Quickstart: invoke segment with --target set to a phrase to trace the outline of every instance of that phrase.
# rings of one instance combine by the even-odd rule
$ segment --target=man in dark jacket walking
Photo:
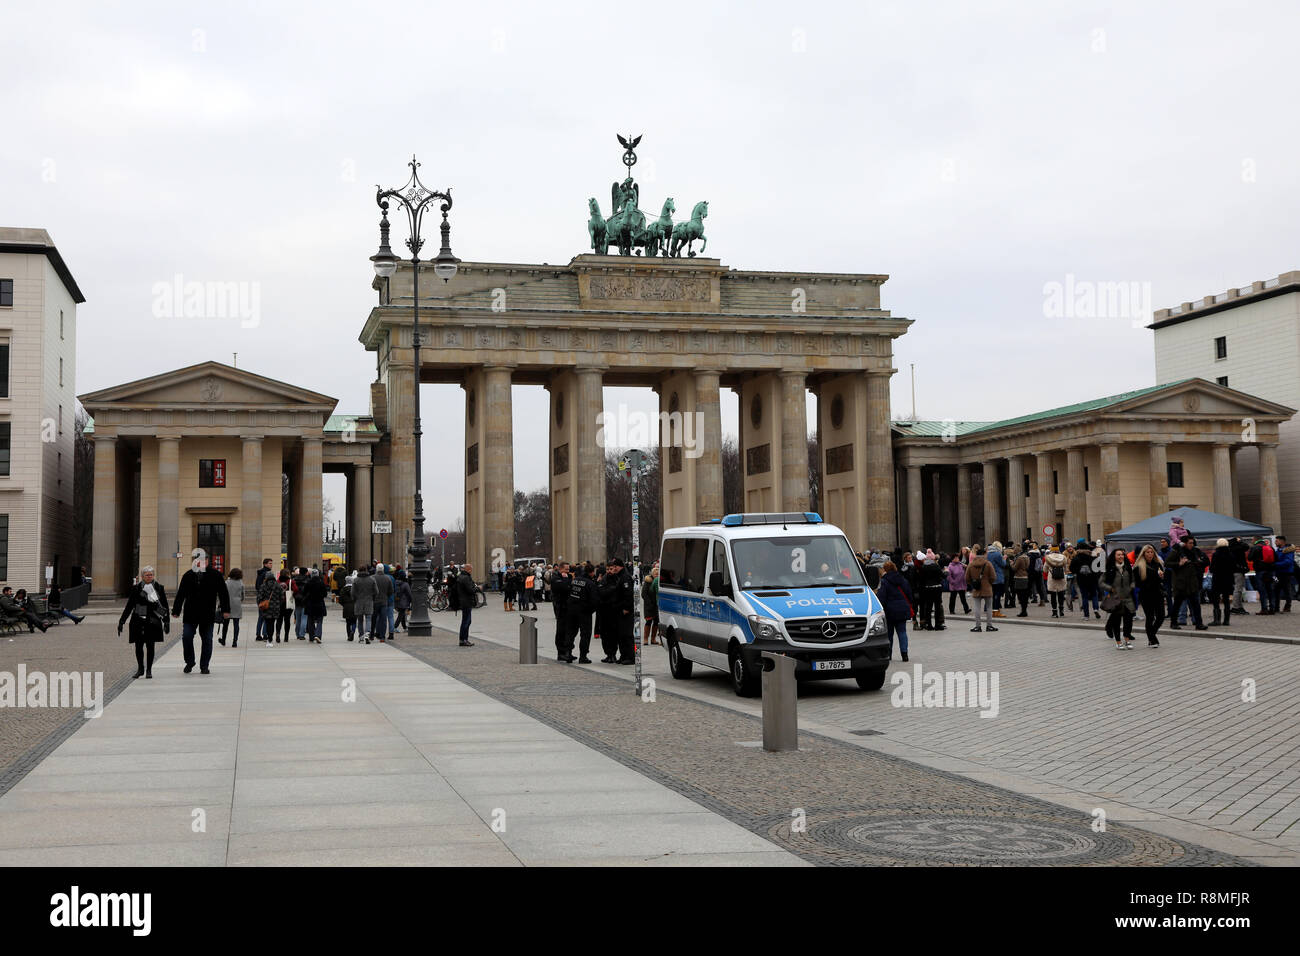
[[[579,642],[579,663],[590,664],[589,654],[592,635],[592,613],[597,603],[597,588],[590,576],[590,569],[584,565],[577,565],[569,583],[569,592],[566,604],[566,628],[567,656],[572,657],[571,652],[576,638]]]
[[[568,629],[567,608],[571,587],[571,579],[567,562],[563,562],[551,573],[550,584],[551,595],[555,621],[555,641],[557,652],[557,661],[570,663],[578,659],[572,654],[573,646],[573,633]]]
[[[1201,617],[1200,596],[1203,572],[1209,561],[1196,545],[1194,537],[1189,534],[1184,538],[1182,545],[1171,548],[1168,566],[1173,568],[1173,596],[1174,612],[1170,617],[1170,629],[1180,629],[1176,618],[1184,601],[1189,605],[1189,613],[1197,630],[1208,630]]]
[[[469,639],[472,611],[477,602],[477,589],[472,576],[472,564],[466,563],[461,568],[455,582],[461,615],[461,621],[459,635],[459,645],[463,647],[475,646]]]
[[[605,612],[601,633],[602,645],[607,655],[602,662],[630,665],[635,663],[635,652],[633,634],[634,585],[620,557],[610,558],[606,565],[606,572],[600,583],[600,603]]]
[[[221,573],[209,566],[206,552],[200,548],[192,551],[193,567],[182,576],[172,608],[173,617],[183,617],[182,644],[185,663],[184,673],[190,673],[195,665],[194,636],[197,629],[201,639],[200,672],[208,675],[213,648],[213,624],[219,603],[223,620],[230,617],[229,593]]]

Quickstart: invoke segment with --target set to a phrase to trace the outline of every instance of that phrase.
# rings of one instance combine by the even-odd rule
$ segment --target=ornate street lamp
[[[410,162],[411,176],[405,187],[387,190],[377,186],[377,204],[381,207],[380,246],[376,255],[371,257],[377,277],[388,279],[395,273],[398,260],[389,246],[388,210],[390,202],[396,203],[407,213],[410,230],[406,245],[410,251],[413,270],[414,415],[413,428],[415,452],[414,532],[409,550],[408,575],[412,592],[412,604],[408,630],[411,635],[426,636],[432,634],[428,608],[429,550],[425,535],[422,495],[422,475],[420,393],[421,372],[419,318],[418,312],[420,251],[424,243],[420,235],[424,212],[436,202],[440,203],[441,221],[441,249],[433,261],[435,275],[446,282],[455,275],[460,261],[450,250],[448,213],[453,204],[450,192],[431,191],[420,182],[417,172],[419,165],[414,156]]]

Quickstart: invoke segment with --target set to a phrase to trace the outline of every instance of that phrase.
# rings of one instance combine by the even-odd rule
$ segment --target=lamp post
[[[429,636],[432,630],[428,607],[429,551],[425,535],[422,495],[422,479],[420,382],[421,378],[419,316],[418,310],[420,253],[423,243],[420,233],[424,212],[436,202],[441,213],[441,249],[433,260],[435,276],[446,282],[455,275],[459,261],[450,250],[448,213],[452,205],[451,191],[443,192],[428,190],[418,179],[418,164],[414,156],[410,162],[411,176],[404,187],[386,190],[378,186],[376,200],[381,209],[380,246],[376,255],[371,257],[376,275],[387,280],[395,273],[398,260],[389,247],[389,202],[398,204],[407,213],[410,235],[405,244],[411,253],[413,281],[414,442],[415,448],[415,480],[413,534],[409,548],[410,560],[408,570],[412,592],[412,604],[408,628],[410,635]]]

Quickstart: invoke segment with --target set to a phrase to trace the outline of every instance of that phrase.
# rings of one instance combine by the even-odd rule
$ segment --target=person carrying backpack
[[[1260,599],[1261,609],[1256,613],[1260,615],[1269,615],[1277,613],[1278,603],[1275,575],[1275,553],[1267,540],[1262,538],[1257,540],[1248,557],[1253,566]]]
[[[1065,600],[1067,584],[1066,577],[1066,559],[1057,546],[1053,546],[1044,560],[1046,571],[1046,585],[1051,604],[1053,618],[1065,618]]]

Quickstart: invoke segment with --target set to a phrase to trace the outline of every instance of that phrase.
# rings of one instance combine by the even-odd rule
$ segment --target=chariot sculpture
[[[635,150],[642,137],[625,137],[618,134],[618,140],[625,149],[622,160],[629,173],[621,183],[616,181],[611,186],[611,216],[606,220],[595,197],[588,198],[589,214],[588,227],[591,249],[597,254],[609,254],[610,247],[617,247],[618,254],[675,257],[685,248],[687,257],[693,257],[698,253],[691,247],[694,241],[701,240],[700,253],[707,247],[703,221],[708,216],[708,204],[706,200],[695,204],[688,220],[674,223],[675,203],[670,196],[663,203],[659,217],[647,223],[646,216],[639,208],[640,188],[631,175],[631,169],[637,161]]]

